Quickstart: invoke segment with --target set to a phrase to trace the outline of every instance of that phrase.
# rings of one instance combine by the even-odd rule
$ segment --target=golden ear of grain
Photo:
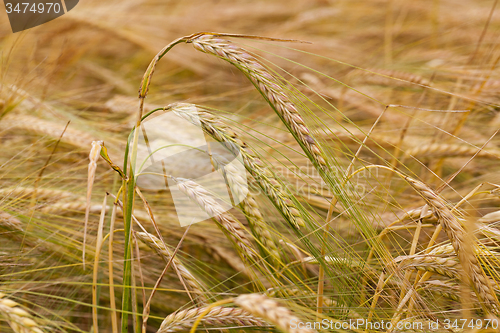
[[[218,223],[231,237],[240,250],[250,258],[255,257],[256,252],[251,242],[248,238],[244,229],[240,222],[223,208],[207,190],[192,180],[172,177],[181,192],[185,194],[192,200],[198,204],[207,214],[215,219]]]
[[[491,224],[500,222],[500,210],[486,214],[479,219],[478,218],[478,223]]]
[[[461,273],[462,268],[456,255],[455,250],[451,244],[445,244],[435,248],[427,254],[421,255],[417,255],[401,256],[394,259],[394,262],[400,262],[399,269],[403,270],[407,268],[412,268],[424,271],[434,272],[440,275],[460,280],[464,279]],[[487,247],[484,249],[477,249],[477,253],[481,258],[496,257],[500,256],[499,252],[495,252],[496,248]]]
[[[415,220],[420,220],[424,223],[432,223],[434,224],[439,222],[437,216],[429,209],[423,212],[421,207],[416,209],[411,209],[405,212],[404,216],[398,221],[402,221],[409,220],[417,221]]]
[[[281,256],[280,252],[263,217],[260,211],[257,203],[250,193],[241,203],[240,205],[244,214],[246,217],[251,228],[252,232],[257,239],[261,242],[264,254],[271,254],[271,260],[275,260],[280,258]]]
[[[264,257],[268,257],[269,253],[271,256],[271,260],[280,258],[280,253],[266,223],[265,222],[258,205],[253,195],[247,190],[248,186],[247,179],[243,179],[239,172],[232,163],[228,163],[227,161],[223,161],[221,157],[212,155],[212,160],[216,169],[222,172],[225,179],[228,184],[233,196],[240,204],[241,209],[248,221],[251,231],[255,238],[259,240]],[[223,164],[220,162],[226,162]]]
[[[64,214],[67,212],[78,212],[85,213],[88,206],[85,198],[80,198],[72,202],[59,202],[42,207],[40,211],[47,214]],[[97,214],[101,212],[102,208],[102,204],[97,204],[93,205],[90,205],[89,209],[89,213]],[[106,211],[108,211],[110,207],[106,207]]]
[[[268,327],[269,325],[263,320],[254,316],[241,308],[219,307],[213,307],[203,318],[200,322],[208,326],[212,326],[218,328],[222,328],[225,326],[237,326],[237,328],[250,327]],[[164,319],[157,333],[164,333],[188,330],[199,316],[206,311],[207,307],[201,307],[179,311],[171,314]]]
[[[74,212],[85,213],[87,206],[86,198],[79,197],[74,200],[70,202],[58,202],[44,206],[39,210],[42,212],[48,214],[62,214]],[[134,215],[138,220],[145,221],[150,221],[148,213],[143,210],[134,209]],[[101,212],[102,208],[102,204],[91,204],[90,206],[89,213],[97,214]],[[117,215],[122,217],[122,212],[118,210]],[[109,205],[106,207],[106,211],[109,211],[110,207]]]
[[[181,277],[184,281],[187,287],[193,292],[195,296],[195,300],[201,303],[206,303],[207,299],[205,296],[207,288],[203,286],[203,283],[196,279],[194,275],[190,272],[176,256],[173,260],[173,264],[179,273]],[[167,263],[169,262],[173,252],[169,249],[165,247],[158,237],[146,232],[135,232],[136,237],[153,250]]]
[[[460,273],[462,269],[460,264],[456,257],[452,256],[444,256],[428,254],[424,255],[402,256],[394,259],[395,262],[401,262],[399,266],[399,270],[404,270],[408,268],[412,268],[423,271],[427,271],[436,273],[440,275],[448,277],[453,279],[456,278],[461,278]]]
[[[495,291],[492,287],[490,280],[486,275],[481,266],[474,252],[475,244],[471,244],[473,237],[468,237],[467,232],[442,198],[425,184],[410,177],[404,177],[415,190],[422,196],[439,220],[442,226],[449,238],[469,283],[476,293],[481,302],[489,312],[496,315],[500,315],[500,306]]]
[[[189,40],[197,50],[214,55],[234,65],[246,75],[267,100],[313,162],[317,168],[326,173],[330,171],[325,155],[305,123],[296,106],[292,101],[286,92],[281,82],[263,66],[249,53],[244,49],[226,40],[208,35],[201,35]]]
[[[95,139],[87,133],[73,128],[67,128],[62,137],[60,136],[66,125],[40,119],[36,117],[16,114],[15,116],[7,116],[2,120],[3,124],[6,128],[19,129],[47,136],[52,139],[57,140],[60,138],[61,142],[80,148],[87,148],[90,143]]]
[[[278,210],[283,216],[293,227],[298,228],[304,224],[300,211],[284,187],[274,176],[274,175],[256,155],[250,147],[240,139],[238,135],[228,126],[206,109],[191,104],[179,103],[166,106],[166,109],[170,109],[175,113],[194,124],[201,127],[205,132],[218,142],[224,143],[228,142],[233,144],[241,155],[246,169],[255,179],[263,192],[271,201]],[[196,109],[196,113],[192,112]]]
[[[67,191],[56,189],[43,188],[27,187],[17,186],[19,187],[0,189],[0,197],[7,197],[19,199],[28,199],[36,190],[36,196],[37,200],[59,200],[68,199],[76,196],[72,193]]]
[[[291,311],[287,308],[278,304],[278,302],[262,294],[245,294],[237,297],[234,301],[234,303],[252,314],[263,319],[272,324],[284,332],[289,333],[313,333],[317,331],[307,328],[301,328],[297,325],[292,324],[301,322],[300,319],[293,315]]]
[[[15,333],[43,333],[43,330],[41,328],[27,311],[22,308],[18,303],[7,298],[6,295],[0,292],[0,313],[7,321]]]

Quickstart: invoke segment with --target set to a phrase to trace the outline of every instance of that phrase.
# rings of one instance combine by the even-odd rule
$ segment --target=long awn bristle
[[[243,48],[239,47],[227,40],[207,35],[201,35],[188,41],[197,49],[203,52],[214,55],[232,64],[242,71],[249,78],[268,101],[281,119],[303,148],[306,153],[323,172],[328,173],[329,167],[325,155],[317,141],[313,137],[313,135],[306,125],[295,104],[290,98],[280,81]]]
[[[201,125],[202,129],[209,135],[217,141],[223,143],[228,142],[234,144],[240,153],[247,171],[254,177],[264,194],[268,196],[275,206],[290,223],[297,228],[304,225],[300,211],[282,184],[278,181],[264,163],[245,142],[243,142],[233,130],[214,115],[208,111],[199,107],[188,104],[173,104],[166,108],[172,110],[180,116],[195,124]],[[193,110],[197,111],[194,114]]]

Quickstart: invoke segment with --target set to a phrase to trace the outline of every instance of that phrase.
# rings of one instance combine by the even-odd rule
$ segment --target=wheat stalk
[[[6,299],[6,295],[0,292],[0,314],[3,315],[15,333],[42,333],[43,331],[40,327],[28,312],[21,307],[18,303],[7,298]]]
[[[492,150],[482,150],[478,152],[478,148],[470,146],[455,144],[431,143],[433,144],[424,144],[408,149],[405,153],[405,158],[412,157],[419,158],[423,157],[427,158],[440,157],[463,157],[474,156],[483,158],[494,159],[500,159],[500,151]]]
[[[301,322],[297,317],[293,315],[291,311],[287,308],[278,304],[276,301],[261,294],[245,294],[237,297],[233,302],[250,313],[258,317],[260,317],[272,324],[284,332],[289,333],[311,333],[316,332],[315,330],[306,328],[292,328],[291,324]]]
[[[432,210],[428,209],[426,211],[422,212],[422,208],[415,208],[417,209],[412,209],[405,212],[404,216],[400,219],[401,221],[408,220],[414,221],[416,220],[420,220],[424,223],[437,223],[439,222],[437,217],[433,214]]]
[[[85,198],[78,198],[73,201],[69,202],[58,202],[44,206],[38,211],[48,214],[63,214],[67,211],[72,212],[85,212],[87,205]],[[134,215],[137,219],[145,221],[151,221],[148,213],[143,210],[134,209]],[[102,204],[92,204],[90,206],[89,213],[96,214],[102,212]],[[108,204],[105,209],[107,213],[111,208]],[[122,212],[118,210],[117,215],[122,217]]]
[[[265,321],[252,315],[243,309],[226,307],[213,307],[200,321],[206,325],[213,326],[217,328],[221,328],[225,326],[238,326],[234,328],[253,327],[265,327],[269,326]],[[204,312],[207,310],[207,307],[201,307],[179,311],[171,314],[164,319],[157,333],[164,333],[180,331],[189,329],[197,318]]]
[[[256,180],[259,186],[285,218],[290,223],[295,227],[303,226],[304,224],[300,211],[286,190],[273,174],[257,156],[249,146],[241,140],[233,130],[214,115],[205,109],[189,104],[180,103],[170,105],[165,109],[172,109],[175,113],[196,125],[201,126],[204,131],[218,142],[232,144],[241,156],[247,170]]]
[[[475,244],[468,243],[469,240],[465,229],[452,212],[443,199],[425,184],[405,175],[404,177],[424,199],[437,217],[448,236],[470,284],[476,292],[479,298],[484,304],[488,310],[494,314],[500,314],[499,303],[495,292],[492,287],[489,279],[484,272],[477,259],[472,248]]]
[[[40,209],[41,212],[48,214],[61,213],[61,215],[65,211],[85,212],[87,205],[84,199],[80,198],[80,200],[76,200],[73,202],[59,202],[45,206]],[[89,212],[96,214],[102,212],[102,204],[97,204],[93,205],[90,205]],[[110,206],[106,206],[106,211],[110,210]]]
[[[263,66],[249,53],[244,49],[224,39],[202,34],[188,40],[197,50],[220,57],[222,59],[234,65],[246,75],[267,100],[310,158],[319,169],[326,173],[330,171],[324,154],[321,148],[306,125],[303,119],[299,113],[296,106],[290,99],[278,78],[272,74]]]
[[[174,257],[173,262],[174,267],[178,271],[180,276],[184,281],[186,285],[192,291],[198,296],[196,300],[203,303],[207,300],[205,296],[204,290],[207,290],[200,281],[195,278],[193,274],[189,271],[177,257]],[[169,249],[155,236],[149,233],[143,232],[136,232],[135,235],[139,239],[149,247],[152,249],[167,263],[169,262],[173,252]]]
[[[420,221],[427,224],[435,224],[439,223],[438,217],[434,214],[432,210],[426,208],[425,211],[422,211],[423,207],[419,207],[421,208],[409,209],[401,213],[396,214],[392,213],[386,213],[381,216],[388,216],[383,219],[388,220],[395,215],[398,217],[396,220],[391,220],[393,221],[387,225],[392,226],[397,223],[416,222]]]
[[[224,230],[228,232],[235,243],[244,253],[250,257],[255,257],[256,253],[251,242],[248,238],[242,225],[236,218],[226,211],[210,192],[192,180],[175,177],[171,178],[177,183],[178,189],[199,205],[209,216],[213,217]]]

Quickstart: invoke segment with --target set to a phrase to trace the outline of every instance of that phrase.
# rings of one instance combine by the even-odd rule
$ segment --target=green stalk
[[[132,306],[131,301],[131,277],[132,273],[131,266],[131,246],[130,241],[131,239],[132,209],[134,197],[134,192],[135,182],[131,163],[129,176],[123,181],[128,184],[124,188],[124,208],[123,206],[124,214],[124,229],[125,237],[124,260],[123,287],[122,306],[121,331],[123,333],[128,333],[128,315],[131,311]],[[130,140],[129,140],[125,149],[124,164],[124,171],[125,177],[127,177],[128,157]],[[137,148],[137,141],[134,134],[134,141],[133,145]]]
[[[143,113],[144,100],[147,94],[152,76],[157,62],[175,45],[184,41],[183,37],[168,45],[156,55],[148,67],[141,83],[139,97],[140,101],[140,105],[132,143],[129,175],[126,179],[127,185],[124,191],[124,221],[125,239],[123,283],[122,314],[121,333],[128,333],[128,315],[132,308],[131,285],[132,279],[131,250],[131,243],[132,217],[135,187],[135,180],[133,167],[136,161],[138,141],[138,129],[142,121]],[[125,150],[124,163],[124,172],[126,178],[127,176],[128,156],[130,144],[130,137]]]
[[[131,173],[127,182],[127,187],[125,193],[126,200],[124,207],[124,215],[125,243],[123,283],[124,292],[123,290],[122,309],[122,333],[128,333],[128,314],[131,310],[132,306],[131,301],[131,277],[132,273],[131,268],[131,233],[132,209],[134,197],[134,190],[135,184],[133,175]]]
[[[136,160],[140,124],[143,118],[143,110],[144,102],[149,86],[151,77],[154,71],[155,65],[168,50],[182,40],[180,39],[169,45],[156,56],[150,64],[143,79],[139,96],[140,102],[140,106],[134,131],[132,144],[130,164],[128,158],[130,147],[130,136],[127,144],[124,159],[124,174],[126,178],[127,185],[124,191],[124,225],[125,239],[123,283],[122,314],[121,333],[128,333],[128,315],[131,311],[132,307],[131,286],[132,282],[131,243],[132,218],[134,198],[135,188],[135,183],[134,168]],[[130,171],[127,178],[127,167],[130,166]]]

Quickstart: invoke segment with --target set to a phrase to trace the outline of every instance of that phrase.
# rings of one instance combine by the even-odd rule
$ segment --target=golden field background
[[[475,254],[494,289],[498,286],[498,198],[500,142],[495,132],[500,127],[497,92],[500,86],[499,14],[496,1],[391,0],[385,1],[87,1],[58,19],[24,32],[12,34],[5,11],[0,12],[0,291],[26,311],[42,331],[92,331],[92,307],[98,307],[99,330],[112,333],[111,316],[121,316],[124,232],[115,232],[113,272],[109,272],[108,245],[103,246],[100,266],[93,265],[98,223],[105,191],[117,194],[121,180],[102,158],[97,162],[87,243],[87,267],[84,271],[81,260],[88,179],[88,157],[92,141],[103,140],[113,161],[122,168],[126,141],[134,125],[139,107],[138,90],[147,66],[160,49],[177,38],[197,32],[219,32],[300,40],[308,43],[296,43],[233,38],[234,43],[250,51],[296,89],[294,93],[308,106],[300,113],[325,150],[337,175],[342,178],[359,147],[363,147],[352,166],[355,170],[371,164],[392,167],[420,181],[439,193],[468,232],[467,244],[477,248]],[[441,218],[406,181],[385,169],[356,174],[343,193],[360,213],[349,215],[345,206],[337,205],[333,211],[334,221],[326,234],[323,227],[334,191],[325,183],[282,122],[251,83],[235,67],[182,43],[174,48],[157,65],[144,111],[181,101],[215,108],[214,113],[227,121],[285,183],[311,221],[298,235],[285,221],[262,192],[255,198],[282,256],[276,270],[284,273],[270,272],[265,256],[250,265],[211,220],[193,225],[178,250],[180,261],[208,288],[207,295],[210,302],[247,293],[265,293],[280,300],[302,320],[317,320],[317,290],[324,270],[325,295],[330,301],[319,315],[341,321],[352,317],[394,320],[406,291],[427,271],[433,284],[422,288],[403,310],[401,320],[418,321],[439,318],[486,318],[490,315],[465,280],[439,272],[435,262],[418,265],[406,264],[402,256],[427,255],[426,248]],[[134,302],[129,330],[139,330],[142,309],[165,265],[161,258],[139,241],[134,256]],[[152,300],[147,332],[156,332],[167,314],[196,306],[173,269],[168,270]],[[144,191],[166,244],[175,249],[185,230],[178,225],[173,202],[167,191]],[[0,332],[32,332],[33,328],[11,326],[15,319],[0,308]],[[155,233],[140,198],[135,197],[135,214],[151,233]],[[456,253],[443,253],[453,269],[464,275]],[[115,282],[116,312],[111,305],[109,278]],[[444,230],[435,238],[438,245],[450,244]],[[235,207],[231,212],[248,228],[244,213]],[[233,331],[269,331],[273,328],[238,328]],[[274,279],[279,280],[279,294],[270,294]],[[98,290],[98,303],[92,300],[92,285]],[[115,229],[123,228],[122,215],[118,215]],[[435,284],[447,290],[441,293],[430,291]],[[387,106],[386,110],[366,140],[367,134]],[[377,285],[386,277],[388,282],[381,291]],[[401,227],[393,232],[386,231],[393,224]],[[317,263],[306,263],[309,256],[315,257]],[[108,213],[104,233],[109,233]]]

